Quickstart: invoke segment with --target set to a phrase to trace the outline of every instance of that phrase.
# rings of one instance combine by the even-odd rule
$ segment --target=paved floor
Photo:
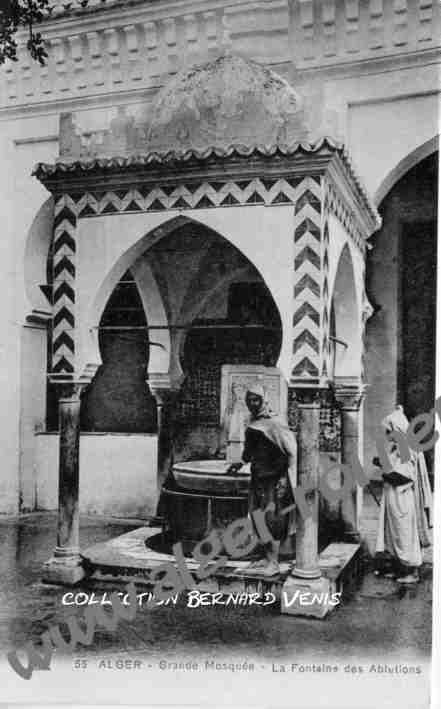
[[[331,646],[333,656],[344,659],[362,655],[404,660],[429,657],[431,640],[431,563],[424,563],[421,582],[412,589],[400,590],[393,581],[376,578],[371,571],[366,574],[360,588],[349,602],[338,608],[324,621],[280,616],[277,605],[245,607],[229,606],[189,608],[184,597],[176,606],[141,607],[133,622],[120,624],[116,633],[98,631],[93,646],[81,650],[83,654],[147,653],[152,660],[160,658],[166,653],[169,660],[187,658],[202,653],[211,657],[238,656],[246,652],[262,657],[283,658],[302,653],[312,655],[316,661],[328,661]],[[55,538],[55,515],[47,513],[39,513],[16,519],[0,518],[0,647],[2,651],[21,646],[31,638],[37,640],[41,633],[51,625],[64,619],[69,612],[78,612],[78,607],[65,607],[61,602],[65,589],[43,584],[40,580],[42,563],[49,558]],[[81,544],[83,548],[133,529],[138,523],[130,521],[87,517],[81,520]],[[96,595],[117,588],[111,584],[93,588]],[[86,585],[79,590],[90,594],[93,590]],[[374,523],[367,542],[372,545]],[[366,517],[369,522],[369,508]]]

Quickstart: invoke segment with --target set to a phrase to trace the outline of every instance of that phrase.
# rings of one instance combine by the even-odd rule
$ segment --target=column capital
[[[342,410],[351,411],[358,411],[361,405],[365,392],[366,386],[359,384],[342,384],[334,387],[334,395]]]
[[[162,401],[170,396],[179,392],[181,385],[183,381],[183,377],[176,378],[172,378],[169,373],[149,373],[147,383],[153,396],[158,400],[158,403],[162,404]]]
[[[323,390],[315,387],[294,387],[290,386],[289,388],[292,398],[299,407],[306,408],[321,408]]]
[[[63,381],[50,379],[51,382],[56,385],[59,392],[59,402],[68,401],[80,401],[82,395],[90,382],[76,381]]]
[[[171,381],[169,373],[163,372],[154,372],[148,374],[147,383],[153,395],[156,391],[167,390],[171,390]]]
[[[80,372],[73,373],[61,372],[49,372],[47,376],[50,383],[61,387],[68,386],[79,387],[81,391],[92,382],[101,364],[99,363],[87,363],[80,374]]]

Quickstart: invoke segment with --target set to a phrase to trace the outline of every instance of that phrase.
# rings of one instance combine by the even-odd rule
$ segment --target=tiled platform
[[[91,578],[102,581],[127,582],[131,580],[151,586],[149,579],[151,571],[168,561],[177,564],[174,556],[149,549],[145,544],[145,540],[160,533],[160,528],[142,527],[105,542],[91,546],[83,552]],[[229,560],[226,564],[219,568],[205,580],[198,582],[198,588],[203,591],[232,593],[237,592],[253,592],[264,593],[270,591],[279,596],[284,582],[289,574],[293,562],[280,562],[280,574],[269,578],[250,568],[251,561]],[[360,575],[361,554],[359,544],[332,543],[325,548],[319,556],[319,561],[323,576],[331,581],[333,590],[349,592],[356,580]],[[198,568],[199,564],[191,558],[186,558],[186,565],[190,573]]]

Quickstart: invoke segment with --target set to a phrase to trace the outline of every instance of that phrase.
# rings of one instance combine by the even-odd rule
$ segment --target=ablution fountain
[[[252,365],[225,365],[221,367],[221,383],[219,437],[219,457],[205,460],[192,460],[175,463],[161,491],[163,515],[163,539],[171,543],[176,540],[182,541],[185,548],[202,540],[214,529],[225,529],[233,520],[247,516],[250,473],[248,465],[233,475],[227,473],[230,465],[241,460],[245,430],[249,414],[245,401],[246,392],[249,386],[257,382],[264,387],[272,412],[286,420],[287,408],[287,389],[285,380],[278,368]]]

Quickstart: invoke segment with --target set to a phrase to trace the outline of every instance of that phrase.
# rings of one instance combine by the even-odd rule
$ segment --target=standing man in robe
[[[409,449],[408,460],[401,460],[399,443],[394,439],[398,436],[405,436],[409,423],[400,406],[382,421],[382,425],[385,435],[385,452],[390,463],[389,470],[383,470],[384,484],[379,516],[376,552],[381,554],[385,552],[392,558],[394,569],[391,574],[399,583],[410,584],[418,581],[418,571],[422,563],[422,547],[430,545],[431,507],[431,492],[423,453]]]
[[[251,477],[249,495],[249,514],[254,523],[255,532],[261,542],[265,553],[265,558],[254,563],[253,568],[262,568],[262,576],[273,576],[280,572],[278,560],[281,541],[286,539],[295,529],[293,514],[280,514],[281,510],[293,503],[292,488],[296,486],[297,474],[297,446],[295,436],[288,427],[271,413],[267,402],[264,388],[259,383],[248,388],[245,400],[251,415],[245,434],[245,441],[242,456],[243,463],[235,463],[229,469],[230,473],[237,472],[244,463],[250,463]],[[262,539],[261,532],[252,515],[258,510],[265,512],[265,523],[273,541]]]

